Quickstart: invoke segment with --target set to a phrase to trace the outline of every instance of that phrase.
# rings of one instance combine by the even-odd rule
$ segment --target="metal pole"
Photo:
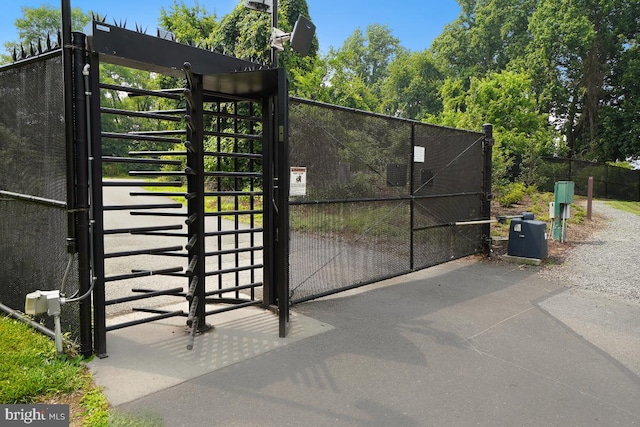
[[[483,143],[483,156],[484,160],[483,171],[483,189],[482,211],[481,213],[483,218],[489,219],[491,215],[492,183],[492,148],[494,143],[493,136],[493,128],[492,124],[483,124],[483,132],[485,136]],[[491,251],[491,228],[490,224],[487,224],[482,227],[483,231],[483,251],[485,256],[489,256]]]
[[[281,68],[278,72],[277,115],[277,137],[276,141],[277,147],[277,174],[278,178],[277,201],[278,205],[277,220],[277,263],[275,271],[277,275],[276,280],[278,290],[279,336],[283,338],[287,335],[289,324],[289,207],[288,203],[289,197],[290,175],[288,137],[288,83],[285,71]]]
[[[414,188],[416,187],[414,184],[414,175],[415,169],[414,158],[415,134],[416,124],[411,124],[411,140],[409,157],[410,165],[409,190],[410,200],[410,240],[409,244],[410,258],[410,270],[413,271],[415,263],[414,264],[415,229],[414,231],[415,224],[415,207],[416,205],[414,195]]]
[[[66,162],[67,178],[66,176],[67,221],[67,251],[70,253],[76,253],[75,230],[75,158],[74,141],[73,110],[74,106],[73,95],[73,52],[71,36],[72,26],[70,0],[61,0],[62,28],[62,40],[63,52],[62,56],[63,68],[63,86],[65,130]]]
[[[76,179],[76,247],[78,254],[78,269],[80,294],[85,295],[91,288],[92,277],[91,264],[91,252],[89,210],[89,169],[88,164],[89,158],[87,116],[87,99],[83,71],[86,59],[86,35],[75,31],[72,35],[73,55],[73,67],[74,99],[75,103],[73,124],[75,133],[74,138],[76,157],[75,161]],[[86,298],[80,302],[80,330],[81,346],[80,351],[86,358],[93,353],[91,298]]]

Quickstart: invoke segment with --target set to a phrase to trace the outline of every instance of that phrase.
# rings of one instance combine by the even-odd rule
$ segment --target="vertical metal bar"
[[[288,113],[288,79],[284,69],[278,69],[277,116],[277,126],[276,133],[278,178],[277,201],[278,205],[277,218],[277,263],[275,267],[278,296],[279,330],[279,336],[283,338],[287,335],[289,324],[289,202],[290,177],[288,136],[289,132]]]
[[[106,326],[106,313],[104,245],[103,181],[102,176],[102,127],[100,111],[100,80],[99,71],[100,63],[98,55],[90,55],[89,59],[92,72],[90,76],[91,106],[91,122],[92,166],[91,170],[92,176],[92,197],[91,202],[93,206],[93,273],[95,280],[93,295],[94,350],[98,357],[107,357]]]
[[[74,129],[73,112],[74,108],[73,93],[74,86],[73,77],[73,50],[71,37],[72,25],[70,0],[61,0],[62,24],[63,72],[65,135],[67,180],[66,185],[67,217],[67,252],[72,253],[77,252],[75,238],[75,160],[74,137]]]
[[[79,295],[85,295],[91,289],[91,251],[89,213],[89,196],[88,135],[86,109],[88,101],[85,94],[85,85],[82,71],[86,61],[86,37],[83,33],[72,32],[73,61],[74,111],[73,125],[74,129],[75,162],[76,178],[75,188],[76,218],[76,248],[78,255]],[[91,296],[80,301],[80,339],[81,345],[80,352],[87,357],[93,353],[91,314]]]
[[[590,220],[592,219],[592,213],[593,191],[593,186],[594,180],[593,176],[589,176],[588,178],[587,195],[587,219]]]
[[[274,234],[274,184],[273,161],[274,130],[273,121],[274,121],[273,112],[272,99],[268,97],[264,97],[262,106],[263,128],[262,146],[263,150],[263,229],[263,261],[264,266],[263,271],[263,306],[267,308],[275,304],[274,280],[273,276],[275,255],[273,250]]]
[[[191,305],[198,301],[195,316],[199,319],[198,330],[202,332],[211,328],[206,322],[205,297],[206,284],[205,269],[205,235],[204,164],[203,116],[203,94],[202,75],[193,74],[190,80],[192,84],[191,90],[193,105],[187,102],[187,113],[191,118],[193,126],[187,128],[187,139],[192,143],[194,150],[187,153],[187,165],[196,173],[187,177],[187,192],[197,195],[188,200],[188,216],[195,215],[195,219],[188,227],[188,239],[196,236],[196,242],[189,250],[189,259],[193,260],[197,256],[197,262],[192,274],[198,277],[198,282]],[[189,68],[186,73],[192,73]]]
[[[234,108],[234,114],[236,117],[233,122],[234,123],[233,127],[234,135],[236,135],[240,132],[239,125],[239,118],[238,120],[239,110],[238,103],[236,100],[233,104]],[[234,177],[234,191],[242,191],[241,178]],[[234,210],[238,213],[240,205],[240,197],[237,193],[234,197]],[[234,137],[233,149],[234,153],[239,153],[239,141],[237,137]],[[234,237],[234,248],[237,250],[240,246],[240,236],[236,233]],[[239,222],[239,216],[236,212],[234,215],[234,224],[235,230],[239,230],[240,225]],[[234,257],[235,267],[240,267],[240,260],[239,253],[237,252],[233,255]],[[240,286],[240,272],[236,271],[234,275],[235,279],[235,287]],[[234,171],[239,171],[239,162],[237,157],[233,158]],[[235,298],[240,299],[239,291],[235,291]]]
[[[249,200],[250,206],[249,208],[251,212],[250,217],[250,228],[254,230],[255,224],[255,198],[254,194],[255,188],[255,179],[251,176],[249,179],[250,187],[250,193]],[[255,143],[254,139],[251,139],[249,145],[249,153],[254,154],[255,152]],[[249,116],[252,117],[255,115],[254,101],[249,104]],[[249,161],[249,172],[255,172],[255,162],[252,157]],[[255,250],[250,250],[250,265],[255,265]],[[255,248],[255,234],[253,231],[250,235],[250,247]],[[254,123],[251,119],[249,122],[249,134],[254,136]],[[250,283],[255,283],[255,269],[250,269]],[[255,289],[253,286],[250,290],[250,299],[255,301]]]
[[[415,238],[414,234],[415,224],[415,200],[413,192],[415,187],[414,177],[415,167],[414,158],[415,136],[416,124],[411,124],[411,141],[409,158],[410,160],[409,195],[411,197],[410,202],[410,249],[409,254],[410,262],[410,270],[413,271],[415,266],[414,255]]]
[[[221,133],[224,132],[223,125],[226,123],[219,114],[217,117],[217,132]],[[221,154],[222,151],[222,138],[219,134],[216,138],[216,151]],[[222,163],[225,160],[223,156],[218,155],[217,162],[217,171],[220,172],[224,169]],[[218,212],[222,210],[223,198],[220,194],[216,198]],[[218,176],[216,182],[218,191],[223,190],[223,180],[222,176]],[[217,257],[218,270],[223,270],[223,255],[219,254]],[[223,278],[223,274],[219,274],[217,278],[219,290],[224,288]],[[223,230],[223,219],[220,214],[217,218],[217,224],[218,230]],[[220,251],[223,247],[223,236],[219,235],[217,238],[217,246]],[[221,102],[217,102],[217,112],[221,113]],[[218,295],[219,298],[222,298],[222,295]]]
[[[484,124],[483,127],[484,138],[483,145],[483,181],[482,190],[483,196],[481,217],[488,220],[491,216],[492,182],[492,149],[494,141],[493,138],[493,126],[490,124]],[[491,249],[491,224],[486,224],[482,226],[483,232],[483,251],[485,256],[489,256]]]

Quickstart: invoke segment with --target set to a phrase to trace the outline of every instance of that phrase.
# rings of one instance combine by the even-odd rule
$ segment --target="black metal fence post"
[[[494,143],[493,136],[493,128],[492,124],[483,124],[483,131],[484,135],[483,148],[484,166],[483,175],[482,194],[483,192],[482,211],[482,218],[486,219],[490,219],[491,213],[492,187],[492,148]],[[485,256],[489,256],[491,249],[491,226],[490,223],[483,225],[483,249]]]
[[[414,188],[418,187],[414,183],[415,177],[415,162],[414,158],[415,136],[416,124],[411,124],[411,140],[409,157],[410,167],[409,183],[410,209],[410,222],[409,224],[410,228],[409,232],[410,236],[410,243],[409,248],[410,254],[409,256],[410,270],[413,271],[415,267],[414,256],[415,238],[414,234],[415,224],[415,208],[416,204],[414,194]]]
[[[185,62],[184,67],[188,83],[187,110],[187,139],[190,143],[191,150],[187,150],[187,192],[188,216],[193,219],[188,226],[188,241],[187,248],[189,256],[189,267],[187,268],[188,286],[195,285],[194,295],[190,302],[190,314],[188,324],[192,329],[192,336],[197,331],[206,331],[212,327],[206,323],[205,266],[205,240],[204,157],[203,108],[203,90],[202,75],[194,74],[191,69],[191,64]]]
[[[89,213],[89,153],[88,149],[87,102],[83,71],[86,61],[86,35],[75,31],[72,35],[73,57],[74,109],[73,117],[76,179],[75,184],[76,246],[78,257],[79,291],[80,295],[84,295],[90,292],[92,283],[90,230]],[[80,337],[81,345],[80,352],[85,356],[90,356],[93,352],[92,328],[91,319],[91,294],[80,301]]]
[[[75,161],[73,115],[74,103],[73,90],[74,92],[73,71],[73,50],[71,36],[71,8],[69,0],[62,0],[61,10],[62,16],[63,75],[65,132],[66,160],[67,177],[66,182],[67,220],[67,251],[70,253],[76,253],[75,231],[75,216],[74,212],[75,206]]]
[[[289,325],[289,202],[290,171],[289,162],[289,152],[288,137],[289,133],[288,112],[288,80],[284,69],[278,69],[277,118],[277,137],[275,145],[277,145],[277,166],[278,180],[277,201],[278,205],[277,218],[277,255],[275,269],[278,294],[279,328],[279,337],[286,337]]]
[[[102,208],[104,204],[103,197],[102,162],[102,123],[100,109],[100,78],[99,73],[100,61],[98,55],[90,55],[89,60],[91,72],[89,76],[91,96],[91,117],[92,177],[92,206],[98,208],[93,210],[93,250],[94,260],[93,264],[95,280],[93,295],[94,345],[94,351],[98,357],[107,357],[106,332],[105,282],[104,241],[104,213]]]

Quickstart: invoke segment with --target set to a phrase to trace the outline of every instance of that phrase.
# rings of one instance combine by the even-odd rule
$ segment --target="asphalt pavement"
[[[640,423],[640,306],[593,293],[567,288],[540,275],[538,267],[486,261],[472,257],[292,307],[292,329],[288,338],[277,338],[277,316],[254,307],[212,319],[214,330],[196,337],[194,350],[186,350],[187,336],[183,326],[169,320],[108,332],[109,357],[89,363],[96,379],[115,409],[137,416],[144,414],[164,426],[632,426]]]

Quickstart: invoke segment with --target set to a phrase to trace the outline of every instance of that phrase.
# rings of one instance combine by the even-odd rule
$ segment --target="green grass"
[[[51,396],[62,393],[70,393],[88,386],[90,382],[85,369],[79,358],[73,358],[57,355],[54,342],[49,338],[34,330],[24,323],[1,316],[0,321],[0,371],[0,403],[7,404],[32,403],[39,398]]]
[[[220,197],[220,207],[218,207],[218,197],[208,198],[205,205],[205,212],[223,212],[236,210],[235,202],[235,197]],[[144,190],[151,192],[174,192],[183,194],[187,192],[186,186],[176,187],[144,186]],[[237,201],[238,205],[238,210],[250,210],[250,196],[239,196]],[[253,214],[254,226],[259,227],[263,224],[263,214]],[[251,215],[238,215],[239,222],[250,224]],[[182,196],[170,196],[171,199],[179,203],[186,204],[186,199]],[[254,209],[259,209],[263,199],[254,195]],[[223,215],[223,218],[233,220],[235,217],[231,215]]]
[[[71,350],[67,351],[73,356],[57,354],[53,340],[20,321],[0,315],[0,390],[0,404],[25,404],[46,402],[49,398],[58,403],[66,403],[65,397],[80,394],[81,425],[89,427],[147,427],[164,425],[159,417],[151,415],[131,415],[110,409],[109,404],[101,389],[94,386],[91,375],[80,356],[75,356]]]
[[[613,201],[607,201],[606,203],[611,206],[617,209],[638,215],[640,215],[640,202]]]

